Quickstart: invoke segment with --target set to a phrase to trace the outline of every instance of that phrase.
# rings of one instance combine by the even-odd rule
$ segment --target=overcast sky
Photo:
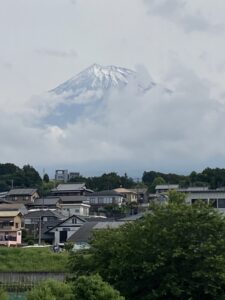
[[[40,171],[44,168],[49,173],[58,168],[68,168],[86,175],[92,175],[111,171],[126,172],[133,177],[140,177],[144,170],[155,170],[167,172],[189,173],[193,170],[201,170],[206,167],[225,167],[225,4],[224,0],[30,0],[0,0],[0,105],[1,109],[0,128],[0,158],[2,163],[12,162],[20,166],[29,163]],[[35,120],[30,120],[28,107],[33,97],[53,88],[94,63],[119,66],[135,69],[139,66],[158,84],[156,89],[141,98],[134,97],[130,88],[120,95],[112,95],[101,113],[105,118],[94,121],[88,117],[70,124],[65,128],[35,125]],[[166,95],[162,86],[174,91],[170,96]]]

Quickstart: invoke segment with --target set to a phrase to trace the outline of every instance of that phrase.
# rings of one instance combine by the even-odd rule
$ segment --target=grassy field
[[[64,272],[68,271],[67,265],[68,261],[68,252],[57,253],[53,253],[50,249],[46,248],[0,248],[0,272],[11,272],[24,271],[39,272],[43,271],[50,272]]]

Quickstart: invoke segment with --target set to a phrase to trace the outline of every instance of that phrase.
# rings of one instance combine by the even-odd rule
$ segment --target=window
[[[75,209],[75,213],[80,213],[80,209]]]
[[[218,208],[225,208],[225,199],[218,199]]]
[[[77,224],[77,219],[76,218],[72,218],[72,224]]]
[[[19,224],[17,223],[15,223],[15,227],[18,228],[19,226]]]

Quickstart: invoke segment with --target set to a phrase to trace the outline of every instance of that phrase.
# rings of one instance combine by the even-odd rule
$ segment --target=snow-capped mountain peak
[[[134,79],[137,73],[129,69],[113,66],[102,66],[98,64],[94,64],[89,67],[75,76],[60,85],[54,89],[50,91],[58,95],[67,92],[72,92],[74,96],[77,96],[83,92],[89,90],[107,90],[111,88],[121,88],[125,86],[132,78]]]
[[[102,66],[98,64],[93,64],[70,79],[66,81],[47,93],[46,99],[49,99],[48,103],[53,107],[52,113],[48,115],[45,121],[49,124],[65,124],[72,122],[77,118],[79,118],[91,111],[95,111],[99,108],[105,105],[111,94],[111,91],[117,91],[120,93],[124,88],[130,84],[132,92],[142,95],[155,86],[155,83],[149,78],[144,76],[145,81],[139,73],[126,68],[111,65],[109,66]]]

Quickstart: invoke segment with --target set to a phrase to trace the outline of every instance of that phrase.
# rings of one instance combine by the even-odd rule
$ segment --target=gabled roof
[[[69,219],[74,218],[74,217],[78,219],[84,223],[86,222],[85,219],[82,218],[76,215],[73,215],[67,218],[62,221],[61,221],[50,229],[46,231],[46,233],[51,231],[53,229],[60,226],[64,223],[68,221]]]
[[[11,189],[7,194],[7,196],[15,196],[13,195],[17,196],[15,195],[21,196],[19,195],[24,196],[22,195],[32,196],[36,191],[37,193],[37,189],[29,188],[22,188],[20,189]]]

